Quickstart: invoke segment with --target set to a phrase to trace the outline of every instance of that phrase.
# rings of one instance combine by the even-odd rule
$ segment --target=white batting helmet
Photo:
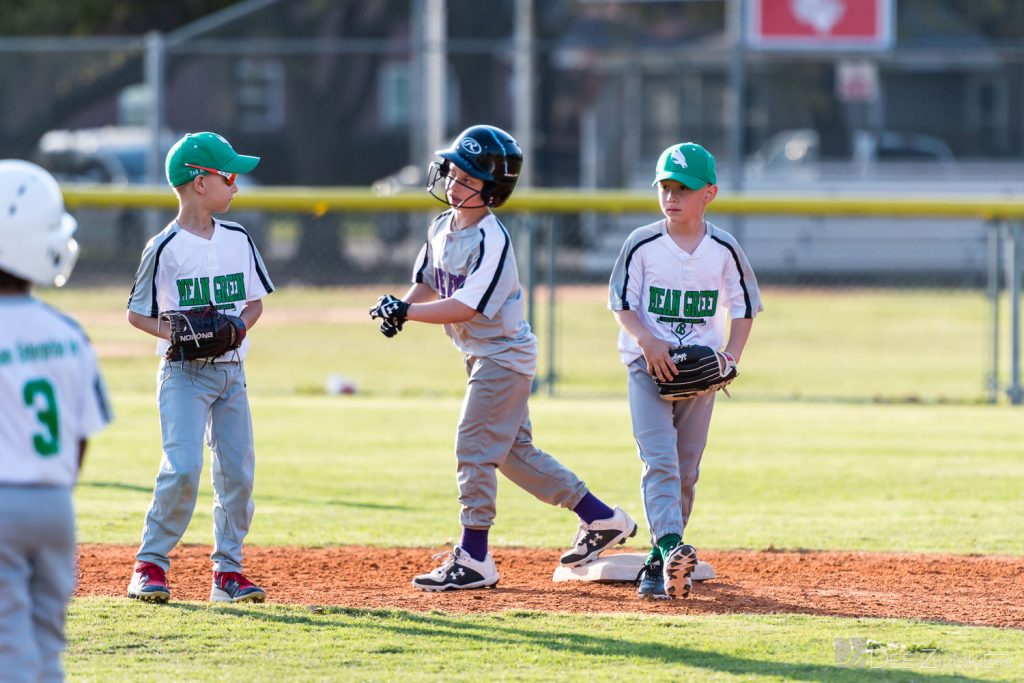
[[[72,237],[77,228],[77,221],[65,211],[61,190],[55,179],[44,169],[30,162],[9,159],[0,161],[0,269],[36,284],[64,286],[78,258],[78,244]]]

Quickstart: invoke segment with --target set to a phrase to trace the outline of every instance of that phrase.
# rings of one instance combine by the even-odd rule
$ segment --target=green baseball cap
[[[655,180],[651,185],[657,185],[660,181],[668,179],[676,181],[693,190],[701,189],[707,185],[713,185],[717,183],[717,177],[714,157],[701,145],[690,142],[674,144],[663,151],[657,163]]]
[[[236,152],[227,140],[218,134],[210,132],[188,133],[172,146],[166,157],[165,169],[168,182],[173,187],[190,182],[198,175],[205,175],[208,171],[196,167],[213,169],[227,173],[249,173],[258,165],[261,157],[241,155]]]

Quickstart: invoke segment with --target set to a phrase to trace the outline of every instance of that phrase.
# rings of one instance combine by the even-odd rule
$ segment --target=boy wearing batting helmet
[[[260,158],[238,154],[222,136],[209,132],[185,134],[170,150],[166,158],[166,176],[180,202],[177,217],[146,244],[127,306],[129,324],[157,338],[157,352],[162,358],[158,374],[158,402],[163,444],[163,455],[128,591],[129,597],[151,602],[165,602],[171,597],[166,575],[170,565],[169,553],[184,534],[194,510],[203,463],[204,433],[212,454],[214,536],[212,602],[264,602],[265,592],[242,573],[242,544],[253,518],[254,444],[244,367],[249,341],[246,331],[254,326],[263,312],[262,299],[274,290],[256,246],[242,225],[212,217],[227,211],[237,190],[237,174],[252,172]],[[212,307],[239,320],[232,321],[244,335],[238,348],[211,359],[168,360],[170,326],[159,317],[164,312]]]
[[[412,285],[401,300],[385,294],[371,310],[385,336],[394,337],[408,321],[440,324],[464,356],[468,382],[456,439],[457,476],[460,495],[462,538],[438,568],[413,578],[414,587],[428,591],[468,589],[496,586],[500,577],[488,547],[488,532],[495,518],[498,471],[544,502],[574,510],[580,521],[573,547],[561,556],[561,564],[575,567],[595,560],[602,551],[636,534],[636,524],[622,509],[609,507],[589,491],[581,479],[533,444],[527,403],[536,367],[537,341],[523,317],[523,296],[509,233],[490,209],[499,207],[513,194],[524,158],[517,142],[506,132],[493,126],[477,125],[463,131],[433,165],[428,190],[451,208],[433,221],[415,264]]]
[[[716,351],[726,346],[718,355],[722,377],[732,374],[749,337],[754,316],[763,309],[756,279],[747,259],[734,237],[704,219],[705,209],[715,199],[718,190],[714,158],[703,146],[690,142],[671,145],[659,158],[654,181],[664,219],[633,230],[623,245],[610,278],[609,305],[620,327],[618,350],[628,372],[628,392],[634,436],[643,465],[641,492],[653,546],[639,582],[640,598],[687,598],[697,558],[696,549],[681,540],[692,510],[701,457],[706,444],[715,396],[713,392],[683,400],[662,400],[655,378],[668,382],[678,372],[670,350],[685,345],[702,345]],[[727,345],[725,339],[726,318],[731,319]]]
[[[65,644],[64,632],[66,607],[75,586],[75,538],[72,493],[85,452],[87,438],[105,426],[111,418],[107,396],[95,353],[79,324],[30,295],[30,285],[63,286],[75,265],[79,247],[73,237],[78,224],[65,210],[57,181],[41,167],[18,159],[0,161],[0,330],[0,512],[0,679],[7,681],[63,681],[60,656]]]

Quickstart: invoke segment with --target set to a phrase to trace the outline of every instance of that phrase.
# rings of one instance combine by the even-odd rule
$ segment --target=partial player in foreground
[[[643,464],[641,490],[653,548],[639,579],[640,598],[687,598],[698,557],[695,549],[681,540],[692,511],[701,458],[706,444],[716,392],[737,376],[736,367],[749,337],[754,316],[763,310],[756,278],[746,257],[733,237],[704,219],[705,209],[717,196],[715,161],[711,154],[699,144],[687,142],[668,147],[659,158],[654,181],[664,219],[632,231],[618,256],[610,279],[609,305],[620,327],[618,350],[628,372],[628,392],[633,432]],[[726,318],[731,319],[727,344],[725,338]]]
[[[166,157],[166,176],[179,201],[178,216],[146,245],[129,299],[127,319],[131,325],[158,338],[156,353],[162,357],[157,378],[163,455],[128,591],[129,597],[154,602],[166,602],[171,596],[166,574],[170,566],[169,553],[184,534],[195,507],[202,468],[204,434],[212,454],[214,540],[211,600],[223,602],[263,602],[266,593],[243,575],[242,545],[253,518],[254,443],[244,366],[250,330],[263,313],[262,299],[274,290],[263,262],[251,238],[241,225],[213,218],[213,214],[227,212],[237,190],[236,175],[253,171],[260,157],[239,155],[223,137],[210,132],[187,134],[173,146]]]
[[[61,192],[55,178],[38,166],[17,159],[0,161],[0,332],[0,594],[0,681],[63,681],[60,655],[64,648],[66,607],[75,587],[76,542],[72,494],[85,453],[87,439],[111,420],[108,400],[95,353],[79,324],[30,295],[30,285],[63,286],[75,265],[79,247],[72,237],[78,225],[65,211]]]
[[[561,556],[561,564],[575,567],[595,560],[602,551],[636,534],[636,524],[622,509],[609,507],[590,492],[582,480],[533,443],[527,404],[536,367],[537,341],[523,317],[523,296],[509,233],[490,209],[499,207],[513,194],[524,158],[518,144],[507,132],[492,126],[478,125],[463,131],[433,165],[429,188],[434,196],[452,208],[434,219],[415,264],[412,286],[400,300],[390,295],[381,296],[370,315],[381,320],[380,330],[386,337],[394,337],[408,321],[440,324],[464,356],[468,382],[456,439],[457,477],[460,494],[462,539],[434,571],[414,577],[413,586],[427,591],[489,587],[498,584],[499,574],[488,548],[488,533],[496,515],[497,471],[544,502],[573,510],[580,519],[574,547]],[[443,196],[435,192],[437,182],[443,183]]]

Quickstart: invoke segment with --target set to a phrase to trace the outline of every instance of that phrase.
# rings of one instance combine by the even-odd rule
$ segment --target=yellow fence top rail
[[[985,196],[951,199],[944,195],[917,195],[898,198],[874,195],[758,195],[754,194],[720,195],[708,213],[758,215],[822,215],[975,218],[990,220],[1024,219],[1024,195],[1019,198]],[[366,188],[334,187],[249,187],[238,194],[233,204],[236,208],[299,213],[441,211],[445,207],[425,192],[405,192],[383,195]],[[561,213],[660,213],[654,191],[617,190],[521,189],[500,211],[506,212]],[[178,203],[169,188],[162,186],[115,187],[97,185],[66,184],[62,187],[68,208],[174,208]]]

